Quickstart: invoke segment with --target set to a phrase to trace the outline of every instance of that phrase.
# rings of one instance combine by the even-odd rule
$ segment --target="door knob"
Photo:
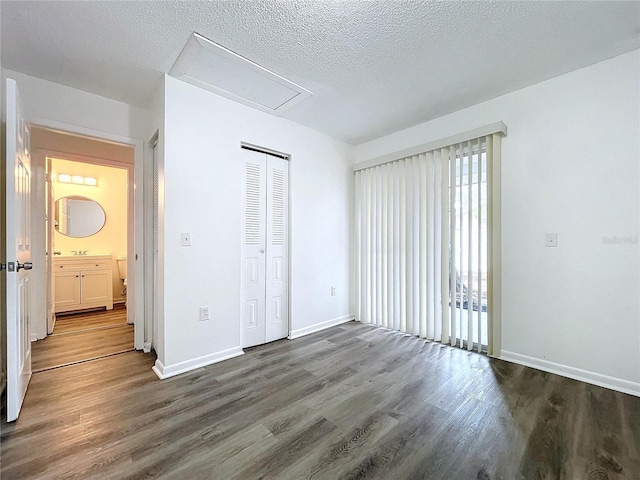
[[[33,268],[33,264],[30,262],[26,262],[23,264],[17,262],[17,271],[20,271],[21,269],[30,270]]]
[[[53,254],[56,255],[61,255],[61,251],[54,251]]]
[[[263,254],[264,254],[265,251],[264,250],[260,250],[260,253]]]

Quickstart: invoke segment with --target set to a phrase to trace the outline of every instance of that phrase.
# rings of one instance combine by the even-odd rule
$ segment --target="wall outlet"
[[[336,287],[331,287],[331,296],[336,296]]]
[[[204,306],[199,308],[199,320],[202,321],[206,321],[210,320],[209,306]]]

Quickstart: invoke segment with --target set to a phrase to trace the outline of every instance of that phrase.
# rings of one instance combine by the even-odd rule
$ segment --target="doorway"
[[[33,127],[32,148],[36,166],[44,166],[45,179],[42,197],[45,210],[43,231],[46,242],[44,246],[46,269],[46,331],[39,325],[34,325],[33,331],[40,342],[34,344],[33,371],[75,363],[134,349],[134,315],[128,308],[128,264],[133,245],[133,174],[134,148]]]
[[[289,312],[288,211],[289,157],[284,154],[277,154],[244,147],[242,150],[244,171],[242,189],[241,294],[242,338],[242,347],[249,347],[270,342],[287,337],[289,333]]]

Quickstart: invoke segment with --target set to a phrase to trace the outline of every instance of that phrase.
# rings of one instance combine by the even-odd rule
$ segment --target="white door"
[[[287,337],[289,330],[288,307],[288,171],[288,162],[284,159],[261,153],[248,150],[242,150],[244,158],[244,173],[242,193],[242,269],[241,273],[242,289],[241,312],[243,333],[242,346],[249,347]]]
[[[266,204],[267,213],[266,218],[266,246],[265,253],[266,259],[265,278],[266,342],[270,342],[287,336],[289,332],[288,311],[288,264],[287,260],[288,218],[288,161],[266,154],[267,181]]]
[[[22,114],[21,102],[16,82],[7,78],[6,93],[6,219],[7,285],[6,292],[7,318],[7,422],[17,420],[31,375],[30,310],[30,284],[28,272],[31,268],[30,247],[30,180],[29,131]]]

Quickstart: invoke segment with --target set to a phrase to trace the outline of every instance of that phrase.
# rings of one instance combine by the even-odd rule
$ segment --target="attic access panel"
[[[194,32],[169,73],[173,77],[260,110],[277,115],[306,98],[312,95],[310,91],[221,46],[199,34]]]

